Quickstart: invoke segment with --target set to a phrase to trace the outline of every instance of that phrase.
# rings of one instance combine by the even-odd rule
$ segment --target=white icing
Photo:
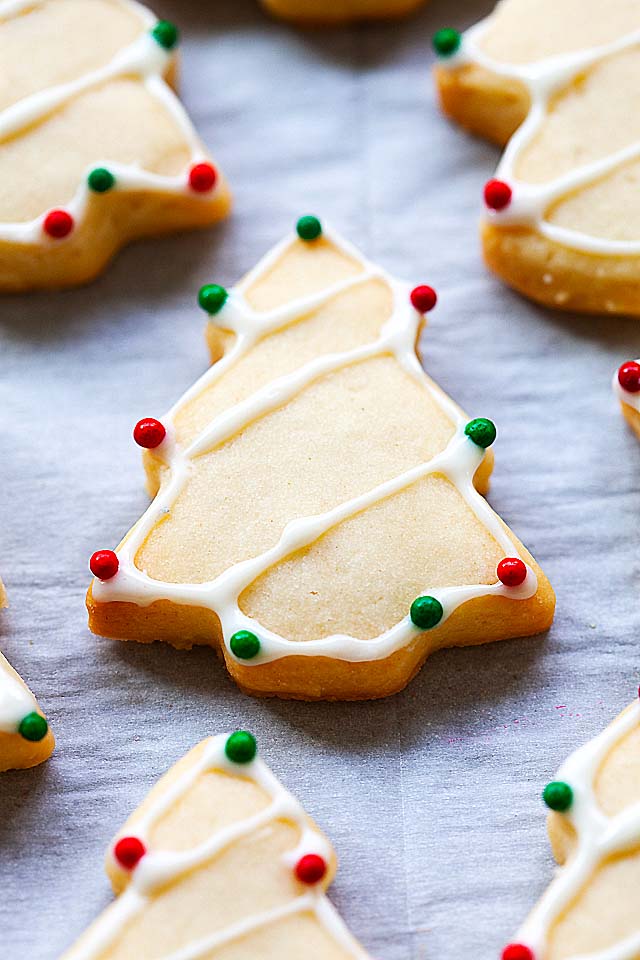
[[[234,764],[225,755],[226,736],[218,736],[207,741],[202,755],[145,813],[135,826],[135,834],[146,846],[147,852],[133,872],[128,887],[108,911],[101,916],[78,945],[65,955],[65,960],[96,960],[135,917],[144,911],[156,892],[196,867],[211,860],[226,850],[236,841],[249,836],[264,825],[279,819],[294,823],[300,829],[300,838],[296,847],[285,854],[282,861],[292,870],[301,857],[310,853],[318,854],[329,862],[333,852],[325,838],[311,826],[301,805],[283,786],[259,757],[247,764]],[[251,780],[271,798],[269,805],[258,813],[219,830],[194,849],[183,851],[154,851],[149,844],[149,838],[155,825],[188,791],[200,776],[207,771],[219,771]],[[313,913],[327,932],[346,954],[358,960],[367,960],[367,955],[350,933],[322,890],[322,884],[309,887],[284,905],[250,916],[155,960],[196,960],[251,933],[295,914]],[[119,867],[112,852],[122,833],[113,840],[109,855],[114,866]]]
[[[550,931],[554,923],[575,899],[599,865],[610,856],[628,851],[640,842],[640,800],[612,817],[607,816],[599,807],[595,793],[595,782],[599,769],[610,751],[640,723],[640,701],[636,701],[597,737],[574,753],[559,769],[556,779],[569,784],[573,791],[573,801],[568,811],[563,815],[575,830],[576,847],[567,863],[557,873],[555,878],[516,936],[516,942],[529,946],[537,960],[544,960]],[[640,952],[640,931],[606,949],[587,954],[573,955],[569,960],[636,960]]]
[[[38,711],[36,700],[28,689],[13,673],[4,657],[0,653],[0,731],[7,733],[17,733],[21,720],[30,713]]]
[[[0,112],[0,142],[42,120],[50,113],[90,89],[120,77],[136,76],[151,95],[160,102],[179,128],[191,153],[189,166],[208,159],[185,110],[163,77],[176,52],[162,48],[149,32],[157,20],[150,10],[133,0],[118,0],[119,4],[134,11],[140,20],[141,34],[128,46],[117,52],[109,63],[72,81],[50,87],[27,96]],[[213,191],[202,195],[190,188],[186,171],[175,175],[161,175],[134,165],[97,157],[87,168],[73,197],[62,204],[78,225],[95,195],[87,185],[87,176],[94,168],[105,167],[115,176],[115,183],[111,190],[152,192],[179,195],[188,195],[196,202],[204,202],[211,197]],[[0,222],[0,240],[15,243],[59,243],[65,241],[49,237],[43,230],[43,221],[48,211],[43,211],[42,215],[28,222]],[[45,0],[0,0],[0,21],[8,19],[45,2]]]
[[[640,412],[640,392],[631,392],[624,389],[620,383],[618,377],[618,370],[614,374],[612,382],[613,389],[615,394],[621,403],[626,405],[639,412]]]
[[[415,344],[421,318],[410,303],[410,289],[367,261],[348,244],[325,230],[325,237],[362,264],[362,272],[323,290],[264,313],[253,312],[242,293],[277,261],[296,237],[288,238],[276,247],[230,295],[218,318],[222,327],[238,335],[231,351],[208,370],[163,419],[168,435],[155,452],[170,469],[157,496],[118,551],[119,571],[110,581],[93,581],[93,598],[98,602],[123,601],[145,606],[159,600],[210,608],[219,616],[227,652],[233,657],[228,643],[236,630],[247,629],[259,636],[262,648],[254,659],[240,661],[246,665],[255,665],[290,655],[325,656],[355,662],[381,659],[412,642],[420,633],[408,616],[376,638],[364,641],[344,634],[304,641],[290,641],[259,624],[239,610],[238,599],[245,589],[263,573],[289,555],[309,545],[335,526],[430,474],[443,474],[454,484],[467,504],[508,556],[518,557],[516,546],[483,497],[476,490],[472,480],[486,453],[463,434],[466,422],[455,405],[431,385],[416,357]],[[193,458],[214,447],[266,413],[283,405],[317,377],[365,358],[393,353],[400,365],[425,388],[457,428],[447,447],[439,455],[321,514],[295,518],[286,525],[277,543],[260,555],[233,565],[209,583],[177,584],[156,580],[135,566],[135,557],[155,523],[172,508],[187,479]],[[186,403],[217,380],[265,334],[286,326],[347,289],[365,283],[375,277],[383,278],[394,294],[394,311],[375,342],[351,350],[315,358],[288,375],[280,377],[214,419],[185,450],[175,443],[172,419]],[[443,623],[461,603],[481,596],[502,596],[515,600],[531,598],[537,591],[537,577],[528,566],[526,579],[520,587],[507,587],[500,583],[463,586],[426,585],[423,594],[437,597],[444,609]]]
[[[627,241],[608,239],[550,223],[545,217],[550,205],[581,187],[594,183],[603,176],[640,157],[640,142],[636,142],[601,159],[578,166],[568,173],[542,184],[531,184],[518,179],[515,173],[518,158],[538,133],[547,116],[551,98],[577,76],[607,57],[640,44],[640,29],[609,43],[579,51],[550,57],[524,65],[510,64],[494,60],[482,50],[479,42],[492,25],[495,12],[464,33],[459,51],[441,65],[457,68],[469,64],[476,64],[494,73],[523,83],[529,91],[531,104],[528,116],[509,141],[495,174],[496,178],[507,182],[513,191],[511,202],[504,210],[487,212],[488,221],[500,226],[519,225],[531,227],[550,240],[577,250],[604,255],[640,255],[640,241]]]

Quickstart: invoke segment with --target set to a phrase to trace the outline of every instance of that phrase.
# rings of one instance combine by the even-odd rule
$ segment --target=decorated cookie
[[[182,648],[203,643],[220,648],[233,678],[248,692],[299,698],[372,698],[402,689],[432,650],[536,633],[550,626],[555,597],[541,569],[480,495],[488,486],[496,428],[488,418],[468,418],[422,371],[415,350],[425,313],[435,305],[436,293],[427,285],[411,288],[394,280],[309,215],[233,290],[210,283],[200,291],[200,304],[210,315],[208,338],[214,365],[161,420],[146,417],[137,424],[133,437],[144,447],[149,489],[156,499],[115,552],[101,549],[90,560],[95,579],[88,595],[91,630],[102,635],[146,641],[162,639]]]
[[[106,868],[118,897],[68,953],[63,960],[216,960],[354,960],[368,957],[349,932],[324,893],[336,873],[336,858],[332,846],[256,753],[256,741],[250,733],[238,731],[230,736],[213,737],[196,746],[161,779],[113,841],[106,856]]]
[[[502,960],[633,960],[640,955],[640,912],[638,908],[637,889],[640,870],[640,704],[636,700],[602,734],[572,755],[560,769],[555,780],[546,786],[543,796],[551,811],[548,826],[553,851],[561,869],[514,939],[503,951]]]
[[[483,252],[488,265],[511,286],[538,301],[561,309],[618,314],[640,314],[640,209],[637,202],[640,173],[640,127],[633,92],[640,78],[640,4],[627,0],[501,0],[492,15],[462,35],[448,28],[438,32],[433,41],[441,61],[436,72],[443,109],[467,128],[507,146],[494,178],[486,184],[484,194],[487,213],[482,229]]]
[[[640,438],[640,361],[629,360],[622,364],[614,376],[613,383],[614,390],[620,402],[623,413],[629,424]]]
[[[46,760],[51,754],[55,745],[54,738],[42,713],[34,697],[24,682],[4,657],[0,653],[0,771],[34,766]],[[0,608],[6,607],[6,592],[0,579]]]
[[[312,25],[328,25],[347,21],[363,19],[387,19],[406,15],[415,10],[425,2],[425,0],[260,0],[269,12],[284,18]]]
[[[228,213],[230,194],[220,173],[208,157],[187,116],[168,84],[175,79],[178,31],[170,22],[157,20],[145,7],[126,0],[0,0],[0,292],[78,284],[95,276],[118,248],[131,239],[209,224]]]

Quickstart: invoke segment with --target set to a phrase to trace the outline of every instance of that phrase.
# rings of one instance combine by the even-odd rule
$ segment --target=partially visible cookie
[[[616,372],[613,379],[613,385],[614,391],[620,402],[623,414],[634,431],[640,436],[640,361],[629,360],[622,364]]]
[[[11,769],[32,767],[46,760],[52,754],[55,744],[54,737],[33,695],[21,678],[4,657],[0,653],[0,772]],[[6,606],[6,592],[0,579],[0,607]]]
[[[249,693],[308,699],[363,699],[386,696],[404,687],[433,650],[534,634],[549,628],[554,612],[554,592],[539,566],[483,498],[493,463],[494,424],[485,417],[468,418],[422,370],[415,351],[425,315],[437,300],[430,286],[411,287],[391,277],[309,215],[230,292],[213,283],[202,289],[199,302],[210,315],[207,335],[214,364],[162,420],[144,418],[133,433],[144,448],[149,490],[156,499],[115,551],[98,551],[90,561],[95,578],[87,597],[91,630],[102,635],[145,642],[164,640],[182,649],[204,643],[220,650],[234,679]]]
[[[157,20],[143,5],[123,0],[1,0],[0,11],[0,292],[75,285],[95,277],[118,248],[132,239],[210,224],[227,213],[231,201],[224,178],[211,162],[186,113],[167,83],[175,81],[178,31],[170,22]]]
[[[559,770],[555,780],[548,784],[542,795],[551,810],[548,825],[553,853],[561,867],[548,889],[502,955],[503,960],[633,960],[640,955],[640,911],[638,907],[638,886],[640,882],[640,703],[636,700],[596,738],[573,754]]]
[[[211,738],[194,747],[158,783],[111,843],[105,864],[118,898],[64,956],[65,960],[279,960],[367,960],[367,954],[353,938],[325,894],[338,866],[333,848],[299,804],[256,754],[256,741],[250,733],[239,731],[231,735]]]
[[[329,25],[352,20],[371,19],[387,19],[404,16],[415,10],[425,2],[425,0],[261,0],[266,9],[275,15],[309,25]]]
[[[435,73],[444,111],[464,127],[507,146],[495,176],[485,187],[486,216],[481,230],[486,263],[509,285],[538,301],[563,310],[640,315],[640,121],[634,92],[640,82],[640,4],[625,0],[502,0],[489,17],[462,35],[453,30],[440,30],[433,40],[441,59]]]

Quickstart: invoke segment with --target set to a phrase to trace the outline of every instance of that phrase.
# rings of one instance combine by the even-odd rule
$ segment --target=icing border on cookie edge
[[[352,245],[325,228],[323,237],[361,266],[362,271],[321,291],[284,304],[274,310],[258,313],[250,309],[242,292],[271,267],[297,238],[295,234],[284,239],[255,266],[241,284],[232,289],[218,315],[221,327],[236,332],[235,345],[188,390],[163,419],[167,438],[153,451],[168,468],[168,479],[117,550],[118,572],[108,580],[93,580],[93,599],[98,603],[121,601],[147,606],[160,599],[209,608],[219,616],[226,651],[239,662],[251,667],[287,656],[326,656],[350,662],[381,660],[414,641],[423,631],[414,625],[409,614],[375,639],[361,640],[344,634],[301,641],[289,640],[263,627],[240,610],[238,600],[244,590],[262,574],[289,555],[309,545],[338,524],[432,473],[444,475],[454,486],[480,522],[509,557],[521,559],[501,521],[475,487],[472,480],[486,453],[465,434],[466,420],[453,402],[430,382],[417,357],[415,344],[422,317],[412,305],[409,286],[396,280],[361,255]],[[446,448],[433,458],[321,514],[293,519],[286,525],[277,543],[259,556],[235,564],[210,582],[194,584],[176,584],[152,579],[135,565],[135,556],[153,527],[171,508],[187,480],[191,458],[210,450],[256,419],[287,402],[319,376],[366,358],[391,353],[405,371],[424,387],[456,428]],[[225,373],[257,340],[312,311],[338,294],[374,278],[383,279],[395,298],[392,315],[384,324],[377,340],[349,351],[325,354],[308,362],[292,373],[278,378],[221,414],[183,451],[175,443],[172,419],[185,404]],[[446,620],[457,607],[471,599],[493,595],[521,601],[535,596],[538,587],[536,573],[526,564],[526,578],[517,587],[499,582],[456,587],[437,587],[424,591],[443,606],[438,625]],[[260,652],[249,660],[236,658],[229,641],[238,631],[250,631],[260,638]]]
[[[175,48],[167,50],[149,33],[158,20],[152,11],[136,0],[116,0],[120,6],[130,10],[139,18],[142,33],[129,45],[120,49],[110,62],[73,80],[39,90],[19,100],[0,112],[0,147],[3,140],[30,125],[45,119],[48,113],[68,103],[73,97],[110,80],[125,76],[136,76],[148,92],[161,104],[180,130],[191,155],[187,170],[201,162],[210,163],[209,158],[185,109],[163,77],[175,54]],[[173,175],[156,174],[138,166],[97,159],[85,171],[76,193],[60,207],[73,218],[74,225],[81,223],[93,194],[88,184],[89,174],[95,169],[104,167],[116,178],[112,190],[129,192],[139,190],[190,197],[194,202],[208,202],[219,191],[222,179],[219,169],[213,168],[218,178],[210,191],[199,192],[190,188],[188,175],[184,173]],[[51,210],[47,210],[31,221],[0,222],[0,242],[27,244],[59,244],[64,237],[51,238],[45,231],[45,221]],[[0,22],[9,20],[30,8],[43,5],[47,0],[0,0]]]
[[[95,960],[109,947],[124,925],[142,911],[156,891],[221,853],[232,844],[271,822],[281,819],[294,823],[301,830],[298,845],[283,856],[284,866],[293,871],[301,856],[318,853],[327,863],[334,854],[329,841],[312,826],[301,804],[280,782],[259,756],[241,764],[229,759],[226,749],[229,735],[219,735],[205,740],[202,756],[167,789],[135,823],[135,837],[139,839],[145,852],[132,872],[129,885],[87,931],[78,945],[65,954],[65,960]],[[218,771],[253,782],[271,798],[271,803],[258,813],[218,830],[202,843],[191,850],[147,852],[148,838],[154,826],[176,802],[180,800],[203,773]],[[317,882],[285,904],[232,924],[218,932],[165,955],[164,960],[197,960],[216,949],[287,917],[300,913],[313,913],[325,930],[343,950],[356,960],[368,960],[368,956],[352,935],[327,897],[321,884]],[[120,830],[110,845],[107,857],[113,868],[122,869],[115,856],[116,843],[128,834]]]
[[[548,101],[581,72],[615,54],[640,44],[640,28],[609,43],[572,52],[552,56],[521,65],[497,61],[483,51],[478,44],[484,33],[490,29],[496,14],[495,9],[490,15],[464,32],[458,50],[438,63],[443,69],[477,65],[505,78],[517,80],[526,86],[530,97],[530,108],[526,118],[509,140],[497,168],[495,177],[512,188],[512,196],[504,207],[489,211],[486,222],[496,226],[526,226],[534,229],[547,239],[572,249],[602,255],[640,255],[640,241],[612,240],[553,224],[545,219],[548,210],[556,202],[583,186],[591,185],[607,174],[640,157],[640,140],[598,160],[578,166],[567,174],[541,184],[533,184],[517,179],[514,171],[519,154],[533,141],[547,116]]]

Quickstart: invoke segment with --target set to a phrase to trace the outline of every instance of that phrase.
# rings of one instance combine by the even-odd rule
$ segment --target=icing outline
[[[175,49],[165,50],[149,32],[158,21],[152,12],[136,0],[117,0],[118,4],[136,15],[140,21],[141,33],[132,43],[118,50],[110,62],[73,80],[52,86],[28,95],[0,112],[0,142],[29,126],[44,120],[50,112],[70,102],[74,97],[108,81],[127,76],[135,76],[155,99],[159,101],[178,127],[191,154],[189,166],[208,161],[204,148],[185,109],[163,77],[175,54]],[[138,191],[188,196],[196,202],[208,202],[220,188],[220,175],[213,189],[203,194],[190,189],[186,174],[164,175],[145,170],[139,166],[97,158],[85,170],[81,182],[72,198],[63,202],[63,209],[71,215],[76,225],[82,222],[89,204],[94,195],[87,182],[88,174],[97,167],[106,167],[116,178],[110,191]],[[48,237],[43,227],[48,210],[32,220],[21,222],[0,222],[0,242],[27,244],[60,244],[65,239]],[[0,22],[9,20],[27,10],[44,5],[47,0],[0,0]]]
[[[225,754],[226,734],[207,739],[202,755],[145,813],[136,823],[135,832],[149,850],[132,872],[129,884],[107,911],[98,918],[83,939],[82,945],[65,953],[65,960],[95,960],[111,945],[126,923],[138,915],[151,899],[156,890],[224,851],[235,841],[246,837],[264,825],[281,818],[301,828],[298,845],[284,855],[283,861],[290,870],[300,857],[308,853],[319,853],[328,861],[332,856],[332,849],[325,837],[312,827],[300,803],[279,781],[258,755],[248,763],[233,763]],[[202,774],[209,771],[218,771],[252,781],[271,798],[271,803],[258,813],[223,828],[191,850],[154,852],[148,845],[148,837],[156,823],[179,801]],[[157,960],[197,960],[215,950],[287,917],[300,913],[313,913],[327,932],[344,951],[356,960],[368,960],[368,956],[351,934],[324,892],[321,884],[316,884],[285,904],[246,918]],[[113,852],[116,842],[127,834],[121,831],[112,841],[107,856],[112,865],[120,869]]]
[[[231,350],[207,370],[162,419],[168,435],[153,452],[168,469],[167,477],[153,501],[116,551],[119,563],[118,573],[107,581],[92,580],[93,599],[98,603],[121,601],[148,606],[159,599],[211,609],[219,616],[226,654],[238,663],[253,667],[288,656],[327,656],[350,662],[377,661],[410,644],[423,632],[411,622],[410,614],[375,639],[363,640],[341,634],[304,641],[291,641],[265,628],[238,608],[238,598],[251,583],[281,560],[311,544],[340,523],[428,475],[438,473],[449,480],[507,556],[522,559],[497,515],[475,488],[472,480],[486,453],[463,433],[467,422],[453,402],[430,383],[417,358],[415,346],[422,318],[410,302],[410,288],[367,260],[347,242],[324,227],[323,236],[362,267],[361,272],[311,295],[303,296],[264,313],[251,311],[242,294],[299,239],[293,234],[283,240],[230,292],[223,307],[214,316],[222,328],[236,332],[237,338]],[[135,565],[135,556],[156,523],[169,512],[188,478],[191,459],[217,446],[261,416],[285,404],[318,377],[366,358],[392,353],[401,367],[426,389],[457,429],[445,449],[430,459],[321,514],[295,518],[286,525],[277,543],[259,556],[234,564],[212,581],[195,584],[176,584],[153,579]],[[375,278],[383,279],[393,293],[394,309],[375,341],[341,353],[326,354],[308,361],[295,371],[277,378],[238,404],[222,412],[184,451],[176,443],[172,422],[178,410],[219,378],[260,338],[291,323],[343,292]],[[522,585],[509,587],[499,582],[457,587],[429,586],[423,593],[435,597],[443,606],[442,624],[461,604],[478,597],[497,596],[521,601],[535,596],[538,577],[527,563],[527,575]],[[247,630],[260,637],[260,652],[250,660],[241,660],[232,653],[229,639],[239,630]]]
[[[589,185],[628,162],[640,158],[640,140],[605,157],[579,166],[555,179],[539,184],[532,184],[516,178],[515,169],[519,154],[534,140],[546,118],[550,99],[584,71],[615,54],[640,45],[640,29],[608,43],[569,53],[550,56],[527,64],[511,64],[495,60],[481,49],[479,42],[492,25],[496,15],[495,11],[462,34],[459,50],[438,63],[443,68],[455,68],[471,65],[477,65],[503,77],[519,81],[527,88],[531,104],[527,117],[509,140],[497,168],[495,177],[513,187],[511,202],[504,209],[488,211],[484,221],[496,226],[526,226],[534,229],[547,239],[578,251],[606,255],[640,255],[640,241],[611,240],[550,223],[544,218],[551,206],[580,187]]]

